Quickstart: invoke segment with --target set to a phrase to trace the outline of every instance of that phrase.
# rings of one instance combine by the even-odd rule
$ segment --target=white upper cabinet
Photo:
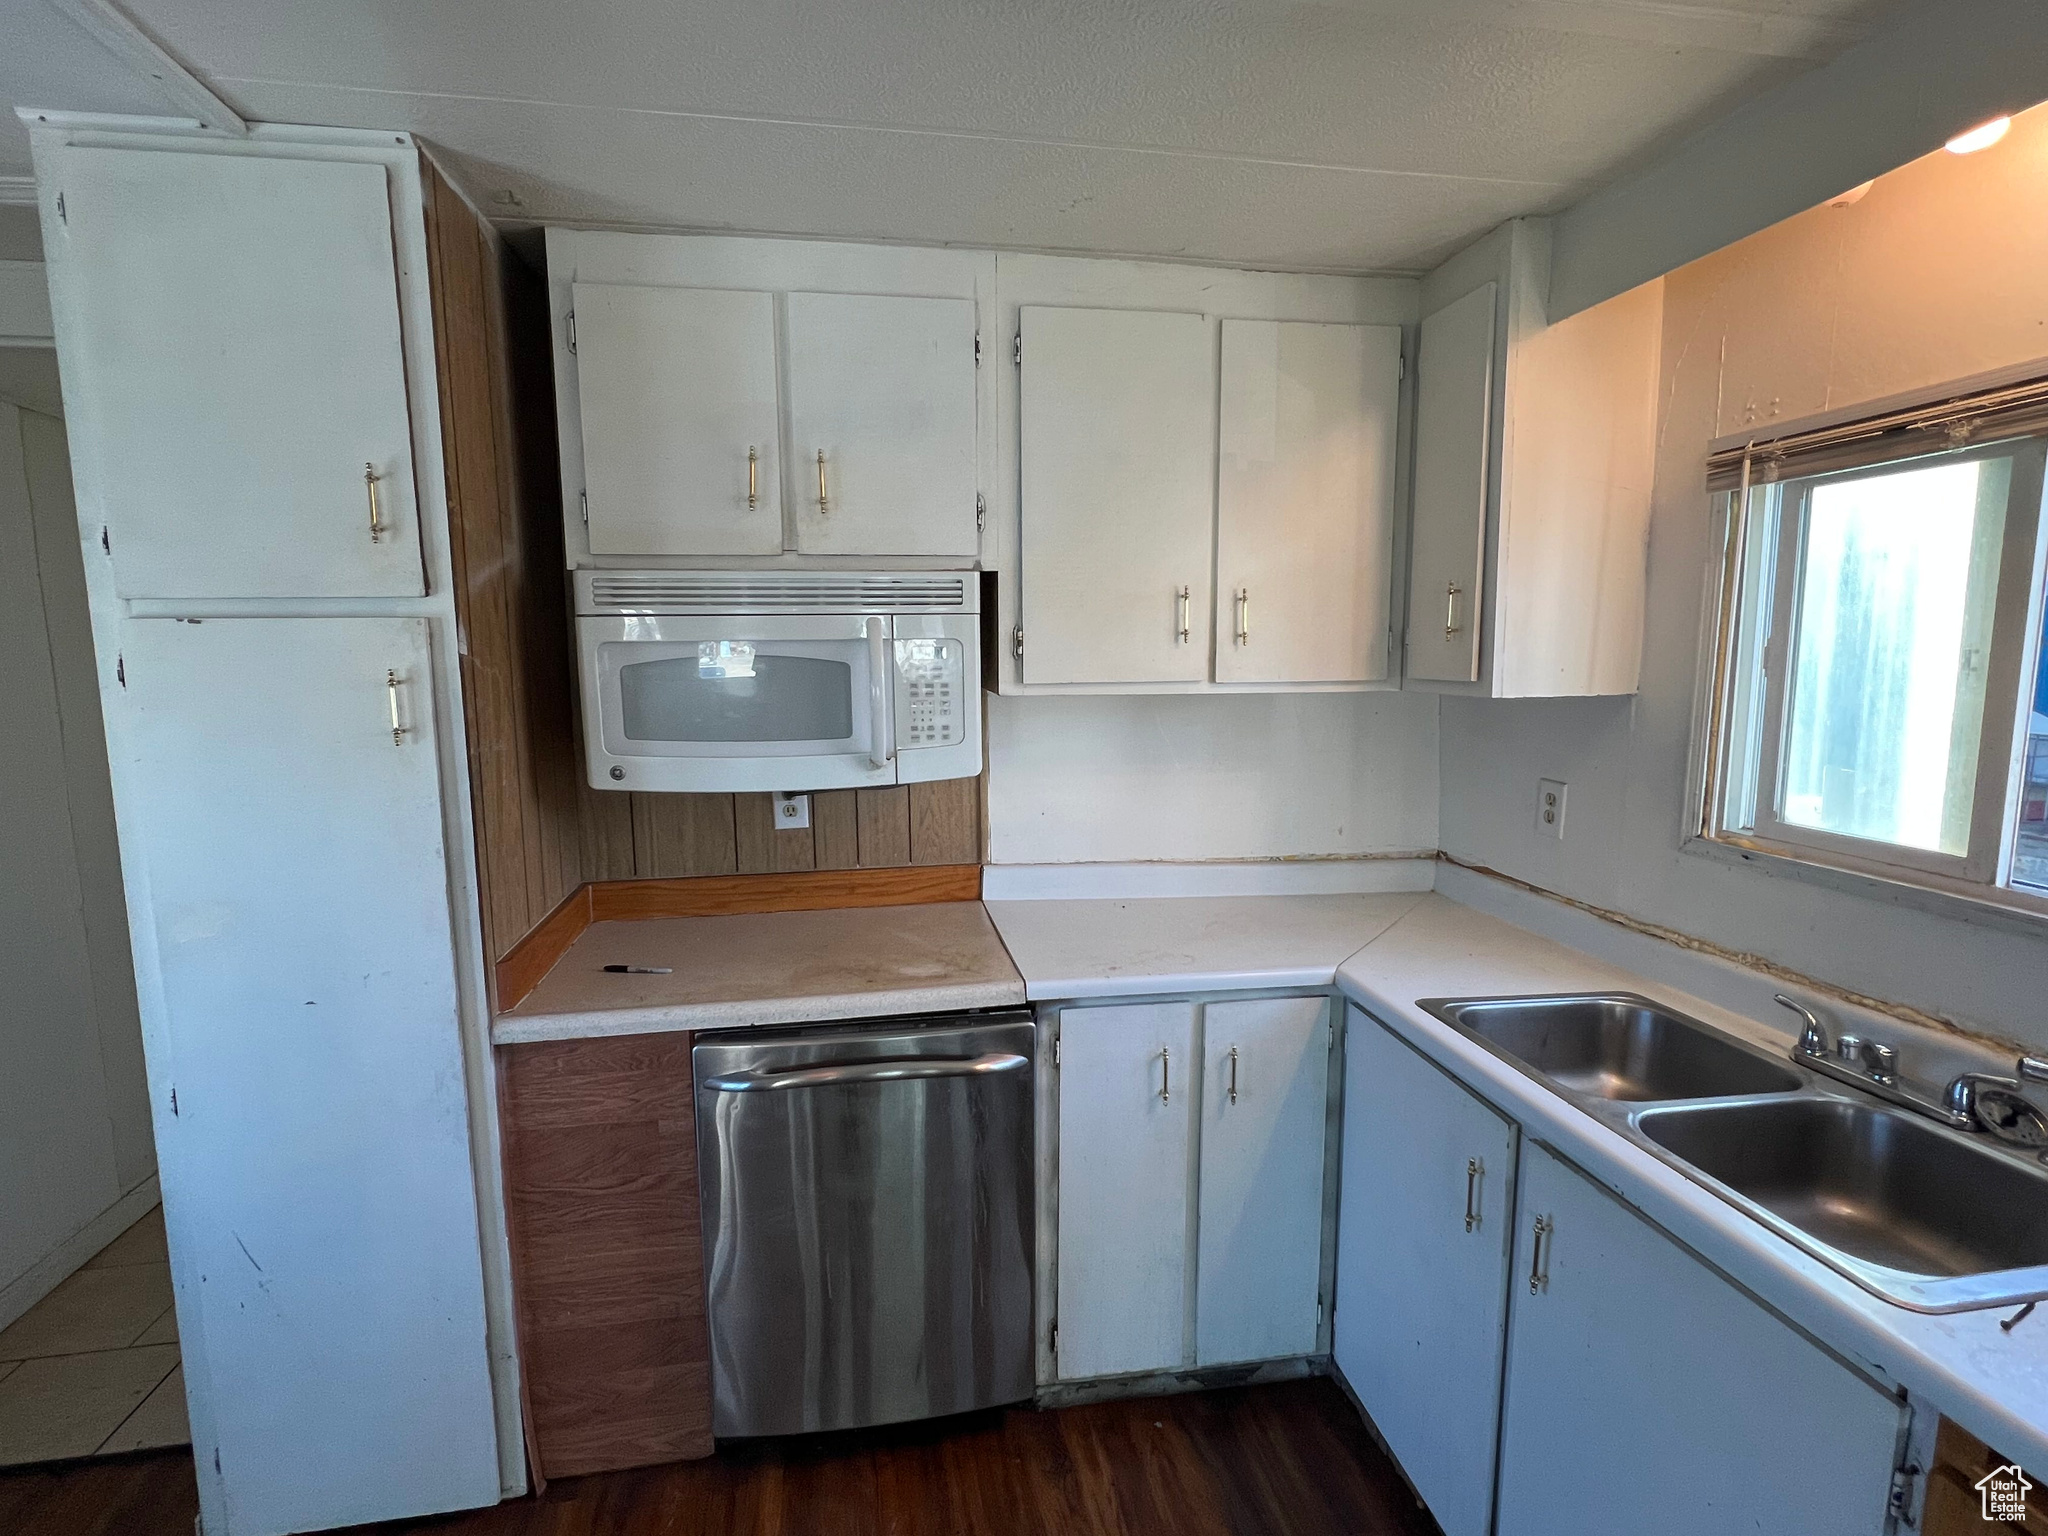
[[[1538,219],[1506,225],[1424,279],[1415,404],[1415,457],[1406,675],[1427,688],[1504,697],[1611,695],[1635,692],[1640,662],[1662,318],[1662,283],[1652,283],[1552,325],[1545,316],[1549,255],[1547,227]]]
[[[976,309],[972,300],[792,292],[787,299],[788,387],[796,550],[809,554],[948,556],[971,561],[978,551],[976,448]]]
[[[1395,462],[1402,353],[1400,327],[1224,319],[1221,323],[1215,681],[1233,683],[1335,683],[1379,681],[1389,676],[1391,579],[1395,522]]]
[[[997,304],[1007,351],[996,373],[996,460],[984,559],[997,568],[996,627],[1004,642],[990,666],[999,692],[1140,693],[1365,689],[1397,686],[1393,626],[1401,486],[1404,327],[1413,321],[1418,286],[1411,280],[1231,271],[1152,263],[1004,254],[997,259]]]
[[[1197,1275],[1196,1364],[1207,1365],[1307,1355],[1317,1352],[1331,1050],[1330,1001],[1320,996],[1211,1002],[1204,1009]]]
[[[589,548],[598,555],[778,554],[783,546],[773,295],[763,292],[579,283],[572,290]]]
[[[80,463],[81,492],[102,510],[117,595],[147,599],[419,596],[425,589],[387,171],[382,164],[66,146],[53,153],[66,215],[52,236],[62,247],[59,302],[67,309],[66,397],[90,441],[120,446]]]
[[[1483,593],[1489,446],[1493,391],[1496,285],[1489,282],[1422,320],[1418,353],[1417,418],[1410,573],[1407,673],[1413,678],[1470,682],[1479,677],[1478,615]]]
[[[1200,314],[1026,306],[1020,311],[1020,460],[1023,680],[1029,684],[1200,682],[1208,676],[1215,460],[1214,355],[1210,324]]]
[[[546,234],[568,564],[680,566],[701,559],[795,563],[804,558],[889,558],[962,567],[979,558],[984,470],[984,306],[993,300],[994,257],[987,253],[757,238],[645,235],[551,229]]]

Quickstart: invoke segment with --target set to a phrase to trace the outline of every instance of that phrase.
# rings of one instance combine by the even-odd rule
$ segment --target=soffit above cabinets
[[[483,16],[449,0],[392,8],[359,0],[286,8],[245,0],[131,0],[136,19],[238,110],[261,120],[414,130],[447,150],[496,218],[701,228],[1170,257],[1292,269],[1423,271],[1509,216],[1555,210],[1745,100],[1838,54],[1893,9],[1888,0],[1372,0],[1310,6],[1265,0],[1158,0],[1140,7],[1034,0],[1004,7],[915,0],[849,7],[813,0],[673,7],[656,0],[621,0],[600,12],[513,0]],[[57,107],[111,106],[45,74],[39,57],[0,66],[0,95],[22,103],[57,90]],[[0,136],[0,173],[26,166],[25,144]]]

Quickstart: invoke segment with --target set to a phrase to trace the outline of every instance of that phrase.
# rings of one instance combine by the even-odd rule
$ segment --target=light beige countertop
[[[1378,937],[1425,898],[1422,892],[1103,899],[1032,899],[987,902],[988,911],[1023,976],[1031,999],[1064,999],[1267,988],[1331,986],[1338,965]]]
[[[590,925],[529,995],[493,1025],[496,1044],[655,1032],[851,1019],[1022,1004],[1025,985],[979,901],[897,906],[602,922]],[[607,963],[671,967],[669,974],[608,974]]]

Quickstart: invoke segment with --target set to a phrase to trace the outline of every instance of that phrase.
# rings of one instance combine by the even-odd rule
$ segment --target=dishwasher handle
[[[938,1056],[870,1059],[768,1072],[742,1072],[705,1077],[702,1086],[716,1092],[737,1092],[820,1087],[869,1082],[887,1082],[935,1078],[991,1075],[1024,1070],[1030,1065],[1028,1057],[1015,1053],[993,1052],[975,1056]]]

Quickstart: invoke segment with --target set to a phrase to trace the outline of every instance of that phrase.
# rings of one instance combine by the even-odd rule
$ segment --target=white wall
[[[56,419],[0,401],[0,699],[6,700],[7,726],[0,734],[0,1157],[0,1325],[16,1317],[130,1219],[115,1207],[154,1175],[153,1142],[108,776],[64,432]]]
[[[1437,702],[1432,695],[1383,693],[1341,694],[988,698],[990,860],[995,863],[1123,862],[1317,857],[1431,850],[1437,845]]]
[[[1671,274],[1667,281],[1656,492],[1652,518],[1647,637],[1639,696],[1610,700],[1504,702],[1446,698],[1441,717],[1442,845],[1450,853],[1544,887],[1785,965],[1854,991],[1905,1003],[2009,1038],[2048,1046],[2043,978],[2048,976],[2048,940],[2010,924],[1955,919],[1810,880],[1680,851],[1702,594],[1710,556],[1710,503],[1702,485],[1708,440],[1754,422],[1792,419],[2048,355],[2048,227],[2040,197],[2048,181],[2048,109],[2022,116],[2003,145],[1968,159],[1937,153],[1882,178],[1859,204],[1807,212]],[[1561,844],[1535,832],[1537,778],[1569,782],[1567,833]]]

